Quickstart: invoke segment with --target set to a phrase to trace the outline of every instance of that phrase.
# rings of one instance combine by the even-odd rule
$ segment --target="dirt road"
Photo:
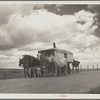
[[[99,86],[100,84],[100,71],[85,71],[87,72],[74,73],[74,74],[62,77],[57,77],[35,78],[20,78],[14,79],[0,80],[0,93],[87,93],[88,90],[89,92],[90,87],[92,87]]]

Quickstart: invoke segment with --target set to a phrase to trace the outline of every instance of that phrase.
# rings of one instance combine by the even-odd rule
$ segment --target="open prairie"
[[[24,74],[23,69],[6,69],[0,68],[0,80],[5,79],[11,79],[16,78],[20,78],[24,77]]]
[[[23,71],[24,70],[16,70],[16,72],[11,70],[13,72],[12,77],[15,79],[8,79],[0,80],[0,93],[88,93],[88,92],[90,89],[90,87],[95,87],[100,85],[100,70],[90,71],[82,71],[79,73],[75,73],[70,75],[58,77],[53,77],[37,78],[24,78]]]

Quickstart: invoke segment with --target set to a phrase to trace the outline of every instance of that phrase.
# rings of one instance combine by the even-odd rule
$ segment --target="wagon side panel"
[[[67,54],[67,56],[68,62],[72,63],[73,61],[73,55],[71,54]]]

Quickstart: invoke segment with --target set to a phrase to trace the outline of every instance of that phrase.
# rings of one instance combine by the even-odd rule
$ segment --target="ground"
[[[37,78],[24,78],[22,73],[22,78],[8,79],[0,80],[0,93],[68,93],[66,94],[71,93],[72,95],[72,93],[76,94],[77,93],[88,93],[88,92],[90,89],[90,87],[95,87],[100,85],[100,70],[96,70],[98,71],[83,71],[79,73],[75,73],[70,75],[58,77],[53,77]]]

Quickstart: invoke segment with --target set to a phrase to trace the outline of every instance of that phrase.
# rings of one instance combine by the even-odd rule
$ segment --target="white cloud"
[[[23,16],[25,16],[31,14],[34,9],[40,9],[41,7],[41,10],[44,6],[45,5],[41,5],[37,4],[39,5],[29,4],[18,4],[20,5],[16,4],[0,4],[0,26],[3,25],[7,24],[9,21],[9,17],[10,19],[11,15],[16,14],[14,13],[18,12]]]
[[[10,19],[8,24],[7,24],[5,28],[7,32],[11,38],[12,42],[13,40],[13,45],[20,46],[28,44],[34,42],[53,42],[55,39],[55,42],[59,42],[66,41],[72,45],[74,45],[81,48],[82,47],[80,46],[85,47],[93,45],[91,44],[96,45],[98,41],[99,43],[99,39],[92,34],[94,34],[96,29],[97,29],[97,25],[94,25],[95,19],[94,21],[95,14],[90,13],[89,11],[85,11],[83,10],[79,12],[74,15],[64,15],[62,16],[51,13],[44,10],[37,10],[33,12],[30,15],[22,17],[19,13],[14,14]],[[78,23],[78,21],[84,21],[86,22],[83,24]],[[82,40],[80,44],[80,39]],[[81,16],[81,20],[80,19]],[[89,39],[90,38],[92,39]]]
[[[83,31],[88,30],[88,31],[94,30],[98,27],[95,25],[96,26],[91,26],[94,24],[95,20],[94,19],[96,15],[97,14],[94,14],[88,11],[80,10],[82,11],[80,11],[74,15],[76,16],[78,22],[80,23],[78,24],[77,25],[78,29],[83,32]],[[88,35],[89,33],[92,34],[89,32],[90,33],[86,32]],[[82,24],[83,21],[84,24]],[[93,32],[94,31],[92,31],[92,32]]]
[[[12,4],[14,5],[10,4],[0,4],[0,26],[7,24],[9,22],[9,18],[10,18],[12,14],[16,13],[19,9],[21,5],[16,5]]]

